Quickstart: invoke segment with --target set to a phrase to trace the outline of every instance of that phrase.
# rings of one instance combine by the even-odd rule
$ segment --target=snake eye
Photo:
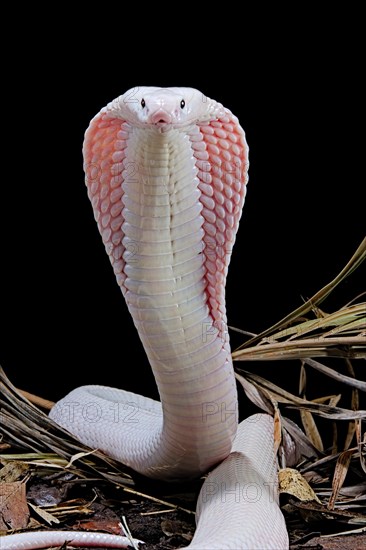
[[[185,106],[185,101],[183,98],[180,103],[180,107],[183,109]]]
[[[143,109],[144,108],[146,104],[144,99],[142,97],[141,101],[141,105]]]

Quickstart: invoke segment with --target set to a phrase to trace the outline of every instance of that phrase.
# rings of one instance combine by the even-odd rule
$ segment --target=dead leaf
[[[26,499],[26,495],[25,484],[21,482],[14,482],[10,483],[2,483],[0,486],[0,530],[17,530],[26,528],[29,518],[29,511]]]
[[[243,385],[244,391],[250,382],[257,390],[266,396],[268,402],[268,395],[272,399],[290,408],[305,409],[325,418],[343,420],[366,419],[366,410],[355,411],[338,407],[334,407],[314,401],[310,401],[294,395],[268,380],[248,371],[240,370],[245,377],[239,377],[236,373],[236,378],[243,384],[242,379],[246,383]],[[263,409],[263,406],[253,400],[253,402]],[[251,399],[250,394],[246,395]]]
[[[306,364],[315,369],[330,377],[343,383],[354,388],[356,388],[366,393],[366,382],[347,376],[337,372],[336,370],[326,366],[310,358],[305,359]],[[361,342],[363,339],[363,343],[365,343],[365,338],[361,338]]]
[[[320,451],[323,452],[324,448],[322,440],[319,431],[317,427],[313,416],[311,412],[304,409],[300,409],[300,415],[303,426],[306,434],[315,447]],[[300,371],[299,390],[299,394],[301,398],[306,400],[306,389],[307,377],[306,370],[303,360]]]
[[[65,467],[66,468],[70,468],[71,465],[76,461],[93,454],[97,453],[97,452],[96,448],[95,450],[85,452],[81,452],[77,453],[71,457],[68,463]]]
[[[318,457],[319,453],[301,429],[295,422],[288,418],[282,415],[282,422],[285,429],[291,437],[295,443],[298,459],[300,459],[300,456],[307,457]]]
[[[336,465],[332,482],[332,494],[329,500],[328,509],[333,510],[334,508],[334,504],[337,498],[339,492],[343,485],[345,478],[346,477],[351,459],[355,451],[352,449],[342,452],[339,456]]]
[[[279,471],[279,483],[280,493],[286,493],[296,497],[298,499],[303,502],[315,501],[320,504],[322,503],[318,498],[315,493],[306,480],[300,473],[298,470],[290,468],[286,468]]]
[[[303,477],[310,483],[315,484],[326,483],[330,480],[329,479],[328,477],[324,477],[314,470],[310,470],[305,473],[304,473]]]
[[[282,440],[282,425],[280,412],[277,405],[275,406],[274,423],[274,449],[277,454],[278,450]]]
[[[300,409],[300,414],[303,426],[306,434],[315,447],[320,451],[323,452],[324,448],[322,440],[319,431],[317,427],[312,413],[304,409]]]
[[[353,421],[350,421],[348,425],[348,429],[344,445],[344,450],[348,450],[350,446],[352,443],[356,430],[356,424],[357,420]],[[351,407],[355,410],[356,410],[353,406]]]
[[[326,528],[329,532],[331,523],[334,522],[338,524],[360,525],[362,526],[366,525],[366,519],[365,515],[355,512],[344,510],[329,510],[326,506],[321,506],[316,502],[304,502],[292,500],[291,503],[292,508],[297,510],[305,520],[308,523],[321,523],[324,527],[324,522],[327,522],[330,526]]]
[[[192,533],[187,531],[186,524],[178,520],[174,520],[166,519],[161,522],[161,528],[163,532],[166,536],[179,536],[189,541],[192,539]]]
[[[347,434],[345,441],[344,450],[348,450],[352,443],[353,438],[356,430],[357,421],[350,421]],[[360,402],[359,393],[357,389],[353,388],[352,390],[351,403],[351,408],[354,410],[358,410],[360,406]],[[345,362],[346,366],[348,372],[351,377],[356,378],[356,375],[352,364],[350,360],[346,358]]]
[[[261,388],[258,387],[251,382],[245,377],[241,375],[236,372],[235,375],[236,378],[240,383],[243,388],[245,393],[249,400],[257,406],[262,410],[270,414],[273,414],[273,407],[271,402],[264,393]]]
[[[4,467],[0,471],[0,482],[2,483],[4,482],[11,483],[16,481],[23,477],[29,469],[29,465],[24,462],[18,461],[10,461],[5,463]]]
[[[82,498],[72,499],[73,500],[64,501],[56,506],[52,506],[48,507],[48,511],[54,515],[60,518],[66,518],[70,516],[77,515],[89,515],[93,513],[91,505],[92,503],[86,501]]]
[[[360,534],[366,532],[366,527],[361,527],[363,528],[349,530],[341,532],[333,533],[335,534],[323,535],[321,537],[322,539],[329,538],[345,536],[348,536],[348,538],[350,534]],[[355,540],[356,542],[360,540],[357,537]]]
[[[300,370],[299,387],[299,393],[303,398],[306,391],[306,387],[307,381],[306,370],[303,361],[302,362]]]
[[[363,470],[366,474],[366,431],[363,435],[363,442],[361,439],[361,422],[358,422],[360,423],[356,425],[356,433],[358,434],[357,439],[359,441],[358,446],[359,446],[360,458],[360,463]]]
[[[120,535],[125,533],[121,531],[121,525],[120,521],[117,517],[116,519],[106,519],[88,520],[78,521],[76,525],[75,524],[75,529],[87,530],[94,531],[101,531],[106,532],[111,534]]]
[[[41,517],[44,521],[50,525],[54,524],[52,523],[58,524],[61,522],[54,516],[50,513],[44,509],[31,503],[29,503],[29,505],[35,513]]]

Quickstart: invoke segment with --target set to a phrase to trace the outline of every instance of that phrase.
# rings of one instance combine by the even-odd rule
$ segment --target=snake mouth
[[[169,124],[173,121],[173,117],[169,112],[162,108],[158,108],[149,114],[148,119],[147,119],[150,124]]]
[[[158,134],[166,133],[170,131],[179,127],[180,126],[178,123],[168,122],[163,121],[159,120],[158,122],[152,123],[148,121],[144,123],[140,126],[142,128],[155,130]]]
[[[149,114],[147,121],[149,125],[158,129],[160,133],[168,132],[173,126],[174,118],[171,113],[160,107]]]

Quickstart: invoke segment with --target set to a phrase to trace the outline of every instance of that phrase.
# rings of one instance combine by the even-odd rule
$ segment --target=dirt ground
[[[106,531],[115,534],[121,534],[119,523],[124,516],[132,536],[145,542],[141,548],[148,550],[171,550],[181,548],[189,544],[195,529],[195,520],[194,513],[196,497],[200,486],[200,481],[184,486],[174,486],[142,481],[136,484],[131,491],[104,482],[60,476],[39,477],[33,476],[27,486],[27,500],[35,506],[44,506],[47,500],[49,510],[60,522],[57,528],[68,529],[86,529]],[[317,534],[335,531],[335,525],[317,524],[306,525],[298,512],[291,511],[286,504],[284,511],[290,536],[291,550],[349,550],[366,550],[366,534],[321,538]],[[44,529],[45,523],[32,509],[28,527]],[[338,525],[338,532],[346,529]],[[148,498],[142,497],[139,493],[148,495]]]

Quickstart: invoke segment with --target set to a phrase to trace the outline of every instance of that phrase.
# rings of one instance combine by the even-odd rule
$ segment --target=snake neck
[[[87,386],[74,390],[52,409],[51,416],[89,446],[100,449],[141,473],[154,478],[172,480],[197,477],[222,460],[230,453],[237,428],[237,395],[226,322],[224,293],[227,265],[219,255],[211,240],[216,226],[218,232],[217,247],[226,229],[222,206],[214,201],[210,193],[216,191],[219,202],[225,201],[221,192],[225,183],[214,174],[210,188],[204,132],[214,154],[218,148],[214,143],[213,128],[200,128],[197,124],[183,130],[177,128],[162,132],[152,128],[143,129],[103,114],[92,123],[86,135],[84,146],[88,191],[105,247],[152,368],[162,403],[121,390],[96,386]],[[235,198],[227,207],[228,242],[233,242],[234,214],[238,215],[243,197],[228,185],[227,196]],[[219,139],[226,133],[218,127]]]
[[[237,425],[237,396],[227,332],[225,314],[219,324],[212,317],[206,290],[207,282],[204,264],[203,224],[202,209],[196,163],[192,153],[191,139],[196,130],[183,133],[176,129],[162,134],[154,131],[131,128],[124,165],[129,174],[123,184],[123,244],[125,248],[124,291],[126,302],[154,373],[163,406],[163,423],[159,437],[154,433],[152,446],[154,453],[163,454],[158,462],[175,464],[178,469],[206,471],[208,467],[220,461],[230,452]]]

